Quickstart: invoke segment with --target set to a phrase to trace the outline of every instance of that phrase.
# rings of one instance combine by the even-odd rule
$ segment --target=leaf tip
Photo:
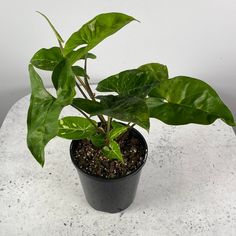
[[[46,17],[44,14],[39,11],[37,11],[35,12],[43,16],[44,17]]]
[[[39,163],[42,168],[44,167],[45,162],[43,161]]]

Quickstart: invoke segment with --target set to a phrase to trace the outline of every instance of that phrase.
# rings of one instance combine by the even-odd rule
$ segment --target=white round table
[[[0,235],[8,236],[17,235],[44,236],[63,235],[128,236],[138,235],[143,236],[166,236],[173,235],[186,236],[193,235],[236,236],[236,138],[232,128],[219,121],[209,126],[197,125],[193,124],[184,126],[169,126],[152,119],[150,133],[140,129],[148,142],[149,150],[149,156],[146,164],[143,169],[136,197],[133,204],[123,212],[115,214],[99,212],[91,208],[86,202],[77,173],[70,159],[69,152],[70,141],[56,138],[49,143],[46,148],[46,161],[44,169],[34,160],[26,146],[26,120],[29,103],[29,95],[18,101],[10,110],[0,130]],[[79,114],[72,108],[63,109],[62,116]]]

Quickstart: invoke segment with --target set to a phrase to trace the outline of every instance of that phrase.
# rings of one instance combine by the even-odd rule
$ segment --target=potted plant
[[[230,111],[217,94],[209,85],[200,80],[184,76],[179,76],[169,79],[167,66],[157,63],[151,63],[140,66],[135,69],[126,70],[104,79],[98,83],[96,90],[101,92],[98,97],[90,87],[87,66],[87,60],[97,58],[91,51],[95,46],[130,22],[135,21],[133,17],[120,13],[110,13],[100,14],[82,26],[79,30],[72,34],[65,44],[62,38],[46,16],[41,13],[48,22],[56,36],[59,46],[47,49],[43,48],[36,52],[32,58],[29,67],[29,71],[32,91],[27,121],[28,128],[27,141],[28,147],[35,159],[43,166],[45,161],[44,154],[45,145],[56,136],[72,140],[70,148],[70,154],[73,162],[78,171],[87,200],[95,209],[108,212],[118,212],[128,207],[133,202],[140,174],[147,157],[147,145],[143,137],[133,126],[137,125],[149,131],[150,118],[155,118],[169,125],[181,125],[192,123],[207,125],[212,123],[219,118],[229,125],[235,125],[234,119]],[[41,79],[35,68],[52,71],[52,82],[56,92],[56,97],[52,96],[45,88]],[[71,106],[79,111],[78,116],[59,117],[62,110],[65,106]],[[74,64],[79,61],[84,61],[84,68]],[[80,94],[76,95],[76,86]],[[92,117],[98,116],[98,121]]]

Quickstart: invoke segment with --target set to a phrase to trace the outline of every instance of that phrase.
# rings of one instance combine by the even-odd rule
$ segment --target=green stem
[[[84,86],[91,99],[96,102],[95,97],[89,84],[88,79],[89,78],[87,74],[87,53],[85,56],[84,70],[85,74],[84,79]],[[99,120],[100,118],[101,123],[105,124],[106,122],[103,116],[102,115],[98,115]]]
[[[133,128],[136,124],[135,123],[131,125],[130,128]]]
[[[62,55],[64,56],[64,49],[62,44],[60,40],[58,40],[58,41]]]
[[[79,90],[86,100],[87,99],[88,99],[87,95],[86,95],[78,83],[76,81],[76,85]]]
[[[84,79],[85,85],[87,89],[88,94],[90,95],[91,99],[95,101],[95,98],[90,86],[88,81],[87,68],[87,53],[85,56],[84,71],[85,74]]]
[[[111,127],[112,117],[109,117],[108,115],[107,128],[107,135],[108,137]]]

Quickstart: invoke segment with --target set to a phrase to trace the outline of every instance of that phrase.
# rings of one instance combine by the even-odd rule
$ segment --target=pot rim
[[[110,182],[113,181],[124,180],[124,179],[132,176],[138,173],[143,167],[146,162],[148,155],[148,146],[146,141],[142,134],[136,129],[132,127],[131,130],[139,136],[138,138],[143,142],[145,150],[144,158],[141,165],[134,171],[130,173],[127,175],[119,177],[111,178],[112,179],[104,178],[104,177],[86,173],[85,171],[76,165],[72,157],[73,157],[72,148],[73,150],[73,145],[76,141],[80,141],[78,140],[72,140],[70,146],[70,156],[73,163],[77,170],[81,171],[79,172],[89,177],[99,181],[106,181]]]

